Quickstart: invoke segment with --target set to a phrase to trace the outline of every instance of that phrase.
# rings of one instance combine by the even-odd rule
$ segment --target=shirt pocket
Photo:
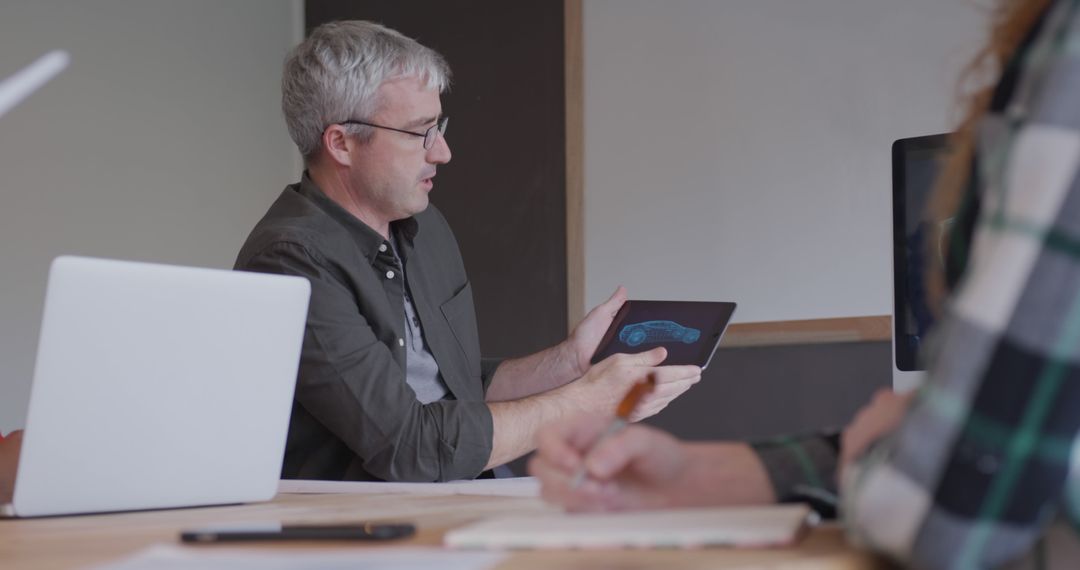
[[[481,373],[481,355],[479,343],[479,338],[472,292],[471,283],[467,281],[465,285],[452,297],[441,305],[441,310],[465,357],[467,367],[471,377],[478,378]]]

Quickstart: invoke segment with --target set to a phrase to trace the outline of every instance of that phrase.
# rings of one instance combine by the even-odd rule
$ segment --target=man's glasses
[[[434,145],[437,135],[445,135],[448,123],[448,116],[442,116],[435,124],[422,133],[390,127],[359,120],[348,120],[338,123],[343,125],[350,124],[362,125],[411,135],[423,138],[423,149],[428,150]]]

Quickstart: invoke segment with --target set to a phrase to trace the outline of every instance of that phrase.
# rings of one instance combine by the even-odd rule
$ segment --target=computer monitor
[[[922,354],[923,342],[934,321],[929,304],[925,282],[927,257],[940,248],[929,247],[928,240],[939,242],[944,230],[927,221],[925,214],[929,198],[933,190],[943,157],[948,150],[948,134],[938,134],[896,140],[892,147],[893,247],[893,385],[895,390],[905,390],[917,386],[925,375]]]

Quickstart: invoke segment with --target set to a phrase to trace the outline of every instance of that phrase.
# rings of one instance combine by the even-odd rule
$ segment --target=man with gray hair
[[[304,276],[311,282],[312,293],[282,477],[342,480],[440,481],[473,477],[531,451],[537,426],[575,412],[610,414],[626,389],[652,371],[660,385],[638,410],[637,419],[654,414],[700,379],[700,369],[692,366],[659,366],[667,354],[661,349],[635,355],[616,355],[590,368],[589,360],[626,294],[621,288],[606,302],[590,312],[563,343],[533,355],[501,362],[481,359],[472,292],[454,236],[442,215],[428,201],[437,167],[451,160],[439,95],[451,80],[448,66],[439,54],[396,32],[373,23],[353,21],[321,25],[287,57],[282,84],[282,105],[290,134],[303,156],[306,170],[299,183],[288,186],[251,233],[238,256],[236,269]]]

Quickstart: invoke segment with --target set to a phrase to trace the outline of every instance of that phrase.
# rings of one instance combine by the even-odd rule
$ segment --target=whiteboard
[[[898,138],[946,131],[957,117],[957,75],[983,42],[986,13],[970,0],[665,0],[583,0],[585,293],[588,307],[601,302],[619,283],[627,286],[632,298],[737,301],[736,322],[879,315],[891,313],[890,144]]]

